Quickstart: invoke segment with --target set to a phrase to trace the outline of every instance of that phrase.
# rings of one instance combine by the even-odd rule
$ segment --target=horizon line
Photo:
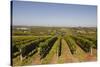
[[[98,27],[96,26],[49,26],[43,25],[45,26],[41,25],[10,25],[13,26],[29,26],[40,27]]]

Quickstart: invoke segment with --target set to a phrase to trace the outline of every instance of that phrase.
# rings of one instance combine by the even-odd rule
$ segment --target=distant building
[[[18,30],[29,30],[29,28],[22,27],[20,28],[15,28]]]
[[[21,28],[17,28],[15,29],[20,30],[24,32],[24,33],[29,32],[29,28],[23,27],[19,27]]]

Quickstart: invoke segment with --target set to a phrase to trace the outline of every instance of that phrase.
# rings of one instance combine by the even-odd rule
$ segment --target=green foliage
[[[58,38],[53,45],[51,50],[49,52],[46,57],[42,59],[42,64],[48,64],[54,55],[55,53],[57,55],[58,44],[60,43],[60,39]]]
[[[79,36],[89,40],[90,41],[94,44],[93,47],[97,49],[97,37],[95,36],[91,36],[81,35]]]
[[[66,36],[65,39],[69,47],[72,54],[74,54],[74,53],[76,50],[76,45],[75,47],[76,44],[74,40],[69,36]]]
[[[13,44],[12,46],[14,46],[12,48],[13,52],[12,50],[13,53],[12,54],[14,59],[18,58],[16,57],[22,54],[23,58],[25,59],[26,57],[26,59],[31,56],[37,52],[37,48],[39,45],[39,43],[44,41],[49,38],[51,37],[36,37],[30,36],[32,37],[28,36],[29,37],[25,36],[27,37],[23,36],[18,36],[20,37],[16,36],[18,37],[13,37],[13,42],[12,40]],[[16,62],[19,62],[21,60],[16,60]],[[16,47],[16,51],[15,49]],[[20,52],[20,50],[21,50],[21,51]]]
[[[89,52],[91,47],[93,47],[94,44],[90,41],[87,39],[85,39],[81,37],[76,36],[72,36],[80,47],[86,52]]]
[[[40,50],[41,60],[43,58],[48,54],[52,47],[57,38],[56,36],[53,37],[46,40],[46,41],[39,44]]]

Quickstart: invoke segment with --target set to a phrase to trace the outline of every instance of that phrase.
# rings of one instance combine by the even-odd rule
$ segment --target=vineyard
[[[79,62],[96,61],[97,59],[97,35],[96,28],[68,28],[52,27],[27,27],[30,29],[25,30],[21,29],[17,29],[17,28],[22,28],[20,27],[15,26],[17,27],[13,27],[12,32],[12,63],[13,66],[26,65],[31,65],[44,64],[48,64],[65,63]]]

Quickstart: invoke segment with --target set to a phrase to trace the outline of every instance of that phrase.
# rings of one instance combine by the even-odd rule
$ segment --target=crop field
[[[13,26],[12,29],[12,35],[11,39],[12,39],[11,43],[12,53],[11,55],[12,59],[12,65],[15,66],[33,65],[44,64],[50,64],[67,63],[79,62],[96,61],[97,59],[97,31],[96,27],[51,27],[33,26]]]

